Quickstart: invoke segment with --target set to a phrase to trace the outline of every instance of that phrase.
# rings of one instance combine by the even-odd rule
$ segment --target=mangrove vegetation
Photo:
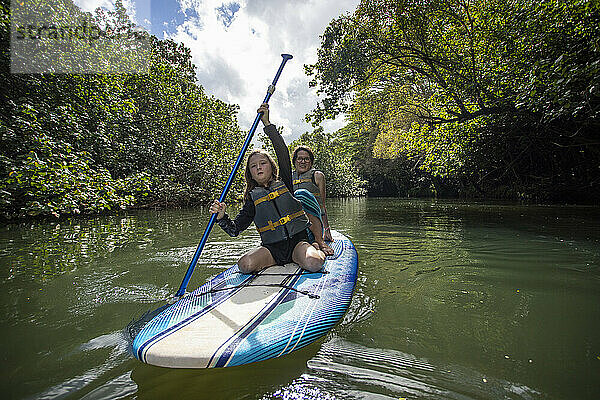
[[[431,195],[492,197],[546,202],[599,202],[600,189],[600,3],[594,0],[362,0],[354,13],[334,19],[323,34],[317,62],[305,68],[323,98],[309,118],[316,123],[343,113],[352,121],[343,133],[353,136],[352,154],[364,178],[374,187],[372,192],[393,195],[425,194],[428,190]]]
[[[598,203],[600,179],[600,7],[595,0],[362,0],[355,11],[332,20],[322,36],[316,63],[304,67],[322,98],[307,118],[315,127],[290,144],[291,149],[300,144],[310,145],[316,152],[316,167],[326,172],[329,196],[421,196],[494,198],[540,202]],[[4,218],[95,213],[128,209],[206,204],[218,194],[245,136],[237,121],[238,106],[225,103],[206,92],[197,81],[190,48],[141,31],[129,20],[120,1],[114,11],[81,12],[71,4],[69,10],[107,30],[133,33],[145,39],[150,49],[147,73],[11,73],[11,10],[7,1],[1,1],[2,54],[0,81],[3,94],[0,128],[0,215]],[[344,114],[349,124],[337,132],[325,132],[320,123]],[[237,178],[229,197],[238,198],[243,183]]]

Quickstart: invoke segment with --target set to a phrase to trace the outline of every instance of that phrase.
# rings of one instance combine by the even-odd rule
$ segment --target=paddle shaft
[[[200,256],[213,226],[216,221],[216,214],[212,214],[203,235],[188,269],[180,286],[174,297],[180,297],[184,295],[188,284]],[[251,142],[253,135],[261,119],[262,113],[258,113],[247,136],[232,170],[219,198],[219,202],[223,202],[229,190],[237,172],[243,160],[244,155]],[[286,54],[282,54],[283,59],[272,83],[269,87],[263,102],[267,104],[275,89],[275,86],[287,61],[291,59],[292,55]]]

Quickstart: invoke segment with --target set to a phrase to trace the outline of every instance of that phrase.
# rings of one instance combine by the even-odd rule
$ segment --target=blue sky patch
[[[234,2],[226,4],[222,4],[222,6],[217,8],[216,9],[217,16],[219,20],[223,23],[225,27],[229,27],[233,21],[235,14],[240,8],[240,4]]]
[[[174,33],[179,25],[183,24],[184,21],[189,18],[197,15],[193,9],[187,9],[184,13],[181,9],[180,3],[176,0],[151,0],[152,21],[151,33],[155,35],[159,38],[163,38],[163,32],[170,34]]]

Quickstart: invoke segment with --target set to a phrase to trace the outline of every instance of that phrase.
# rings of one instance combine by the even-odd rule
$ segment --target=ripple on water
[[[540,393],[526,386],[489,377],[478,372],[457,366],[441,365],[392,349],[371,348],[336,337],[323,345],[318,354],[306,363],[309,371],[288,385],[264,398],[310,399],[319,397],[314,394],[327,394],[324,398],[341,398],[396,399],[400,397],[438,399],[496,399],[500,398],[523,399],[532,399],[540,397]]]
[[[124,274],[123,272],[115,274],[105,274],[99,271],[82,278],[75,286],[77,301],[73,302],[68,308],[69,312],[75,315],[80,315],[91,314],[98,307],[105,304],[132,303],[137,304],[141,303],[145,304],[157,302],[165,299],[170,295],[171,291],[168,285],[161,287],[150,284],[133,284],[122,286],[115,284],[115,281]]]
[[[131,371],[121,374],[123,367],[131,358],[127,350],[127,342],[122,332],[118,331],[99,336],[81,344],[77,350],[65,356],[66,358],[77,357],[84,353],[88,353],[103,349],[108,349],[110,353],[103,363],[67,379],[60,383],[53,386],[42,392],[30,397],[32,399],[54,399],[74,396],[81,399],[120,398],[134,394],[137,390],[137,385],[131,378]]]

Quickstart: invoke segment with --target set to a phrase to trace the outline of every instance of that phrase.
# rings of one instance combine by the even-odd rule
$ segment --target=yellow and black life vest
[[[299,175],[297,171],[293,171],[292,176],[293,189],[295,191],[299,189],[305,189],[312,193],[315,197],[320,205],[322,206],[322,201],[319,188],[314,181],[315,170],[311,169]]]
[[[293,197],[283,182],[279,180],[274,180],[268,188],[258,186],[251,191],[250,194],[255,206],[256,213],[254,219],[255,224],[260,235],[262,242],[267,244],[285,240],[307,228],[309,226],[309,222],[303,210],[301,203]]]

